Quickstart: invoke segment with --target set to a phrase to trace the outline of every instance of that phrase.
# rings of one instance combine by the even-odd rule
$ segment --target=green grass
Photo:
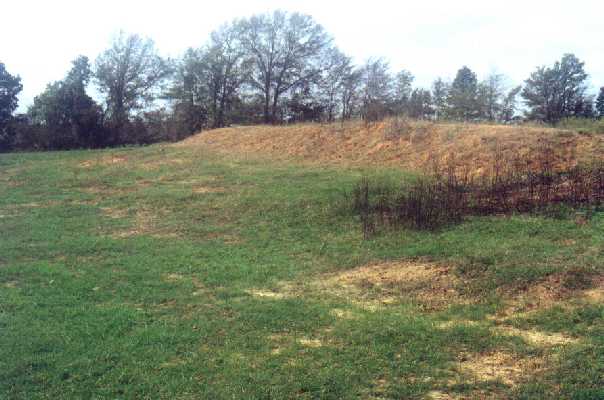
[[[340,168],[213,155],[198,148],[153,146],[116,150],[0,155],[0,399],[76,398],[261,399],[423,398],[434,391],[466,395],[490,394],[498,398],[602,398],[604,344],[602,307],[579,300],[567,302],[570,312],[554,307],[512,318],[505,325],[570,335],[577,341],[565,347],[541,348],[521,338],[498,335],[493,317],[503,310],[508,299],[551,276],[560,275],[572,290],[576,280],[585,287],[604,270],[604,213],[597,213],[587,225],[577,225],[572,218],[560,220],[526,216],[469,219],[466,223],[437,232],[385,231],[364,242],[359,222],[347,208],[347,195],[363,175],[403,181],[410,176],[402,171],[361,168]],[[317,290],[315,284],[334,274],[379,261],[420,259],[450,265],[464,285],[458,289],[468,301],[427,312],[401,293],[397,302],[372,308],[335,292]],[[462,374],[456,368],[464,354],[489,354],[500,350],[522,358],[553,357],[558,361],[514,386],[499,379],[481,381]],[[286,296],[256,296],[253,291],[279,291],[288,285],[297,289]],[[354,318],[339,318],[335,310],[347,310]]]

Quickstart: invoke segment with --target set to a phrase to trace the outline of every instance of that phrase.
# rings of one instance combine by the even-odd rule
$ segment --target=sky
[[[62,79],[70,67],[71,61],[81,54],[86,55],[92,60],[107,47],[117,32],[137,33],[152,38],[163,56],[178,57],[188,48],[202,46],[211,32],[226,21],[279,9],[309,14],[331,34],[339,48],[359,63],[371,57],[382,57],[389,61],[393,72],[403,69],[411,71],[416,77],[416,86],[428,87],[436,77],[452,79],[460,66],[467,65],[481,77],[493,72],[506,74],[510,86],[522,83],[537,66],[552,64],[566,53],[572,52],[585,62],[593,92],[604,85],[604,0],[509,0],[505,1],[471,0],[372,1],[334,0],[239,0],[197,1],[175,0],[166,1],[112,0],[97,1],[67,0],[7,0],[2,6],[0,29],[0,62],[4,62],[8,71],[21,76],[24,89],[20,97],[20,111],[24,111],[49,82]]]

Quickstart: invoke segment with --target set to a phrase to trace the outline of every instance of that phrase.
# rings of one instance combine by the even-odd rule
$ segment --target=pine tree
[[[599,94],[596,101],[596,110],[598,117],[603,118],[604,118],[604,88],[603,86],[600,90]]]
[[[456,77],[451,86],[448,99],[450,116],[459,120],[469,120],[477,117],[479,113],[477,97],[478,95],[478,83],[476,75],[470,68],[464,65],[457,73]]]

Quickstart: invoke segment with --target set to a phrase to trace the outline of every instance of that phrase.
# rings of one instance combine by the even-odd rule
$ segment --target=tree
[[[202,61],[203,56],[200,50],[190,48],[186,52],[176,68],[171,87],[164,95],[168,99],[173,101],[173,114],[179,123],[182,136],[189,135],[202,129],[207,124],[208,118],[208,98],[207,79]]]
[[[328,47],[322,57],[323,63],[321,68],[322,72],[318,85],[318,101],[323,105],[325,114],[327,121],[332,122],[335,118],[340,106],[340,101],[353,68],[351,59],[345,55],[335,47]],[[341,111],[343,116],[344,110]]]
[[[432,98],[434,109],[436,119],[440,119],[445,115],[448,105],[447,101],[450,89],[450,85],[441,78],[437,78],[432,85]]]
[[[363,69],[363,117],[368,121],[373,121],[381,119],[386,115],[392,112],[394,97],[394,84],[389,65],[386,61],[381,59],[371,59],[367,61]]]
[[[409,103],[412,93],[412,86],[414,79],[412,73],[406,70],[402,70],[397,74],[395,78],[394,101],[397,113],[409,112]]]
[[[448,102],[449,105],[448,112],[451,117],[460,120],[470,120],[479,116],[478,103],[477,104],[478,86],[476,74],[465,65],[458,71],[449,91]]]
[[[517,97],[520,92],[523,88],[521,86],[517,86],[509,91],[504,98],[501,105],[501,112],[499,117],[500,121],[506,122],[510,122],[514,117],[516,111],[516,107]]]
[[[498,119],[502,110],[502,106],[501,102],[504,95],[504,75],[496,73],[490,73],[478,86],[478,92],[477,97],[479,108],[479,117],[483,118],[489,121],[494,121]]]
[[[265,123],[277,121],[279,101],[283,94],[294,88],[304,86],[310,81],[314,81],[320,77],[320,60],[322,52],[331,42],[331,38],[327,35],[322,26],[316,23],[310,16],[297,13],[288,14],[282,11],[276,11],[272,14],[257,15],[239,22],[242,30],[242,41],[253,67],[249,81],[252,87],[260,92],[263,100],[263,111]]]
[[[103,144],[102,129],[102,114],[100,108],[86,92],[87,87],[91,77],[91,71],[88,57],[80,56],[72,62],[72,67],[65,79],[48,85],[45,91],[36,97],[28,112],[33,123],[39,125],[44,131],[46,137],[44,146],[53,149],[67,149],[79,147],[98,147]]]
[[[430,91],[425,89],[414,89],[411,94],[408,103],[409,116],[420,119],[429,118],[433,115],[434,110],[433,109],[432,96]]]
[[[95,60],[95,76],[100,92],[106,96],[107,113],[115,131],[114,142],[119,142],[123,127],[127,123],[132,112],[141,109],[157,97],[157,90],[160,83],[169,76],[172,70],[169,62],[161,58],[157,53],[153,41],[136,35],[127,35],[121,32],[115,39],[109,49],[104,52]]]
[[[4,64],[0,61],[0,152],[7,151],[9,150],[12,142],[13,131],[11,127],[11,123],[13,119],[13,112],[18,108],[18,95],[23,88],[20,77],[11,75],[6,69]]]
[[[248,77],[249,64],[245,59],[245,52],[241,43],[238,25],[225,25],[218,30],[211,33],[210,43],[202,54],[201,65],[205,70],[208,87],[209,101],[209,115],[212,121],[212,127],[217,128],[225,126],[228,112],[235,101],[236,96],[242,84]]]
[[[595,106],[598,116],[598,117],[603,118],[604,116],[604,87],[601,87],[596,102],[596,106]]]
[[[522,95],[529,110],[527,114],[530,118],[542,120],[546,122],[555,123],[564,118],[575,116],[580,116],[580,104],[585,103],[585,94],[587,87],[585,83],[588,76],[584,70],[584,63],[572,54],[565,54],[561,60],[555,63],[553,67],[540,67],[526,80]]]
[[[361,68],[351,70],[349,73],[347,73],[343,79],[341,96],[342,114],[342,120],[351,119],[353,115],[357,114],[361,107],[361,97],[362,83],[364,72]]]
[[[596,115],[596,112],[594,106],[594,96],[583,96],[577,100],[574,107],[573,114],[574,117],[593,119]]]

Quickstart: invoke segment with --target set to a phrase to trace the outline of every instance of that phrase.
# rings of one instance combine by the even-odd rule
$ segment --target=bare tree
[[[239,22],[242,28],[242,42],[254,66],[249,81],[254,88],[261,92],[263,99],[264,122],[276,122],[280,97],[291,89],[305,84],[310,80],[314,80],[318,78],[321,72],[319,67],[322,50],[331,43],[331,38],[327,35],[322,26],[316,23],[310,16],[297,13],[288,14],[282,11],[276,11],[272,14],[257,15]]]
[[[381,59],[371,59],[367,61],[363,69],[363,116],[366,121],[375,121],[380,119],[387,115],[391,110],[394,98],[394,83],[388,62],[380,58]]]
[[[334,120],[340,105],[340,98],[348,78],[352,71],[351,59],[334,47],[328,48],[323,57],[323,61],[321,78],[318,86],[320,101],[324,106],[326,115],[326,119],[330,122]]]
[[[362,93],[362,79],[364,73],[362,69],[357,68],[350,71],[343,79],[341,92],[342,118],[344,120],[352,118],[361,106],[360,105]]]
[[[210,43],[204,53],[201,65],[205,68],[208,81],[208,89],[210,104],[210,115],[212,119],[212,127],[216,128],[225,126],[227,113],[230,109],[242,84],[249,77],[249,63],[245,58],[246,53],[241,43],[241,37],[238,25],[225,25],[218,30],[212,33]]]
[[[437,78],[432,85],[432,99],[434,108],[435,118],[440,120],[445,114],[448,106],[447,101],[449,94],[450,84],[446,82],[441,78]]]
[[[118,135],[123,126],[128,120],[130,113],[134,110],[140,109],[156,98],[159,83],[172,72],[169,63],[157,54],[153,40],[134,35],[127,35],[121,32],[113,42],[111,47],[96,58],[95,76],[100,92],[106,96],[107,111],[110,118]]]
[[[395,96],[394,100],[397,113],[402,113],[409,112],[409,101],[410,101],[413,89],[412,86],[414,79],[414,77],[412,73],[406,70],[402,70],[396,75],[395,80]]]
[[[479,116],[490,121],[494,121],[497,120],[502,110],[502,101],[505,94],[504,85],[505,76],[495,72],[491,72],[478,86],[478,93],[477,97],[478,105],[480,108]]]
[[[516,111],[516,103],[518,94],[522,91],[522,86],[518,86],[513,88],[507,93],[503,99],[501,107],[501,112],[499,117],[500,121],[505,122],[510,122],[513,118]]]

